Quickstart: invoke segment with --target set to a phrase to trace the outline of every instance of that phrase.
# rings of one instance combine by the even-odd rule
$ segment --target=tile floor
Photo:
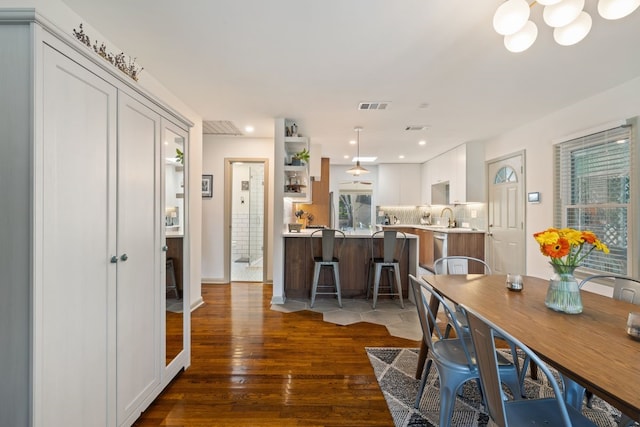
[[[316,299],[313,309],[309,306],[310,300],[288,298],[285,304],[272,304],[270,309],[282,312],[292,312],[307,310],[323,313],[323,321],[345,326],[359,322],[364,322],[385,325],[390,335],[420,342],[422,336],[416,308],[413,302],[405,300],[405,309],[401,308],[398,300],[378,300],[376,309],[372,309],[371,300],[342,298],[343,308],[339,307],[336,299],[331,298]]]
[[[232,262],[231,281],[252,282],[263,282],[263,274],[262,261],[252,265],[246,262]]]

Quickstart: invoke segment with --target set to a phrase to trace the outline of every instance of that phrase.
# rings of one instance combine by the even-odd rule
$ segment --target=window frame
[[[608,237],[619,244],[622,240],[625,246],[611,245],[612,254],[607,255],[595,250],[582,267],[578,269],[580,275],[598,274],[618,274],[631,276],[638,271],[638,261],[633,258],[638,244],[635,238],[636,213],[634,207],[638,202],[637,176],[636,126],[628,124],[588,135],[560,142],[553,147],[554,163],[554,226],[560,228],[568,227],[594,231],[606,244]],[[616,168],[610,170],[608,162],[604,167],[601,160],[603,153],[615,152],[616,144],[622,139],[628,141],[628,152],[626,157],[620,154],[611,155]],[[617,193],[609,189],[617,187],[621,193],[617,195],[621,200],[614,201],[610,198]],[[581,191],[585,187],[589,189],[591,184],[595,196]],[[600,229],[589,222],[589,220],[597,221],[602,225]],[[583,156],[592,156],[585,162]],[[628,164],[624,164],[628,158]]]

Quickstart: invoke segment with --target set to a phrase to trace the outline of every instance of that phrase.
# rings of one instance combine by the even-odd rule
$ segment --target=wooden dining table
[[[640,311],[639,306],[586,291],[581,292],[584,309],[581,314],[567,314],[554,311],[546,307],[544,303],[549,280],[523,275],[523,290],[519,292],[510,291],[505,287],[506,275],[464,275],[436,275],[422,276],[435,290],[447,299],[457,304],[462,304],[502,328],[538,354],[545,362],[635,420],[640,420],[640,341],[633,340],[626,332],[626,323],[629,312]],[[420,353],[418,375],[422,372],[428,349],[423,343]],[[435,298],[431,298],[430,307],[437,310],[439,304]]]

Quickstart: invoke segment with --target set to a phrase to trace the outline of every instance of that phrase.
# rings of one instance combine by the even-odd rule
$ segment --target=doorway
[[[230,160],[230,174],[228,184],[230,188],[230,202],[226,209],[230,211],[230,266],[230,281],[255,282],[264,282],[265,250],[265,232],[265,165],[264,161],[238,160]]]
[[[525,151],[521,152],[487,162],[488,196],[488,209],[487,260],[494,274],[503,274],[512,273],[525,274],[525,232],[524,167]]]

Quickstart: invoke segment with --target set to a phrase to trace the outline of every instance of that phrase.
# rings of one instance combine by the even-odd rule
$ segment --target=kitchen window
[[[555,203],[554,222],[556,227],[569,227],[581,230],[592,230],[609,248],[611,253],[605,254],[599,251],[593,251],[581,266],[590,273],[607,273],[630,275],[632,270],[629,264],[631,249],[628,222],[631,217],[632,197],[632,185],[631,174],[635,145],[632,135],[632,126],[626,125],[620,127],[564,142],[555,146]]]
[[[341,230],[350,231],[366,229],[370,230],[372,225],[371,216],[371,204],[372,194],[371,190],[367,191],[345,191],[341,190],[339,194],[339,227]]]

